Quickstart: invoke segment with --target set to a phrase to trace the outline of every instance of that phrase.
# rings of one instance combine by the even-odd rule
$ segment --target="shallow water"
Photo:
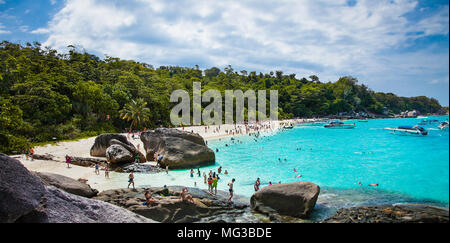
[[[216,171],[219,166],[228,171],[229,175],[221,175],[218,188],[227,191],[227,183],[235,177],[235,193],[249,197],[254,193],[253,184],[257,177],[261,178],[261,186],[265,186],[269,183],[305,181],[312,182],[322,187],[314,217],[321,218],[331,214],[338,208],[362,205],[392,203],[424,203],[448,208],[449,196],[449,131],[439,131],[435,126],[425,126],[430,134],[422,137],[394,135],[383,128],[417,124],[421,119],[411,119],[373,119],[368,122],[346,121],[346,123],[356,123],[356,129],[327,129],[322,126],[298,125],[293,129],[277,132],[271,136],[262,136],[258,139],[245,135],[236,138],[234,144],[229,137],[210,141],[209,146],[214,150],[218,149],[215,165],[200,168],[202,174],[211,170]],[[163,184],[194,186],[195,181],[199,188],[207,188],[202,177],[195,176],[191,178],[188,170],[177,170],[166,173],[152,174],[136,174],[136,185],[162,186]],[[432,117],[442,121],[449,118],[445,117]],[[376,188],[367,186],[369,184],[380,184]],[[363,186],[358,185],[359,180]]]

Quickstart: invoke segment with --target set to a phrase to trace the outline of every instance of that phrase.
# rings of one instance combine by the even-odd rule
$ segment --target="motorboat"
[[[420,119],[425,119],[429,117],[424,116],[418,116],[415,118]]]
[[[354,124],[346,124],[340,121],[333,121],[329,123],[325,125],[324,124],[324,128],[332,128],[349,129],[354,128],[357,126]]]
[[[428,134],[428,131],[422,127],[416,125],[414,126],[400,126],[396,128],[385,128],[388,130],[393,131],[393,134],[406,135],[419,135],[424,136]]]
[[[449,122],[447,121],[442,122],[439,126],[438,125],[439,129],[446,131],[450,130],[449,129]]]
[[[440,121],[435,119],[424,119],[417,124],[422,125],[431,125],[435,124],[440,123]]]
[[[295,127],[291,126],[284,126],[283,129],[293,129]]]

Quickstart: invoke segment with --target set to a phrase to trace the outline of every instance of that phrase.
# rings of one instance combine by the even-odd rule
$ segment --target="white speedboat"
[[[331,128],[348,129],[354,128],[357,126],[354,124],[346,124],[340,121],[333,121],[329,123],[325,125],[324,124],[324,128]]]
[[[449,122],[447,121],[442,122],[439,126],[438,125],[439,129],[446,131],[450,130],[449,129]]]
[[[431,125],[435,124],[440,123],[440,121],[435,119],[424,119],[417,124],[422,125]]]
[[[429,117],[424,116],[418,116],[415,118],[420,119],[425,119]]]
[[[406,135],[415,135],[424,136],[428,134],[428,131],[422,127],[415,125],[417,126],[400,126],[396,128],[385,128],[388,130],[392,131],[393,134]]]

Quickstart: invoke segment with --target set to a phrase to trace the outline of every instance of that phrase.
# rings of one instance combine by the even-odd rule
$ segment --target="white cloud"
[[[5,28],[1,22],[0,24],[0,34],[10,34],[11,32],[11,31],[3,29]]]
[[[434,55],[439,61],[426,62],[422,61],[432,50],[419,50],[406,55],[394,56],[379,54],[388,51],[408,47],[409,43],[418,38],[433,35],[448,35],[448,5],[436,13],[415,22],[405,16],[409,13],[417,10],[418,1],[406,0],[382,0],[378,1],[364,0],[358,1],[355,6],[348,6],[345,0],[328,1],[302,0],[271,1],[267,0],[235,1],[182,0],[178,1],[150,0],[118,1],[96,0],[67,0],[64,7],[51,20],[47,28],[34,30],[33,33],[48,33],[49,37],[44,44],[62,50],[69,44],[80,45],[89,51],[148,62],[156,66],[163,65],[191,65],[198,64],[204,68],[215,66],[222,68],[229,64],[246,69],[267,72],[273,70],[282,70],[286,73],[297,73],[299,77],[317,73],[322,80],[336,80],[340,75],[351,74],[372,83],[380,82],[373,78],[381,72],[391,72],[390,80],[397,74],[395,70],[401,70],[408,73],[410,67],[424,64],[424,72],[442,69],[442,58],[448,59],[448,49],[442,55]],[[411,55],[422,60],[410,60]]]

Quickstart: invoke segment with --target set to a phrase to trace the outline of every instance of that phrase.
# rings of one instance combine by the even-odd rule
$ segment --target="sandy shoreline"
[[[81,139],[76,141],[64,142],[35,147],[35,153],[40,155],[49,154],[53,155],[55,161],[26,159],[25,155],[20,155],[12,156],[20,161],[29,171],[46,172],[60,174],[75,179],[81,178],[87,180],[92,187],[100,191],[104,190],[121,188],[126,187],[124,183],[118,184],[118,180],[112,178],[126,178],[127,175],[123,173],[110,172],[110,179],[105,178],[103,173],[96,175],[93,168],[72,165],[69,169],[65,163],[65,155],[91,158],[95,158],[90,155],[90,149],[94,142],[96,137],[91,137],[86,139]],[[185,127],[183,131],[191,131],[198,134],[203,137],[206,141],[228,137],[239,136],[245,134],[245,125],[239,125],[225,124],[220,126],[214,125],[210,126],[205,132],[205,126],[197,126]],[[260,132],[275,132],[283,126],[290,124],[314,122],[314,119],[301,119],[297,120],[268,121],[264,125],[270,124],[270,129],[263,130]],[[128,137],[128,140],[136,146],[139,150],[145,154],[144,145],[138,137],[134,139],[128,134],[122,134]],[[230,131],[236,128],[244,130],[242,134],[233,134]],[[146,162],[155,166],[156,162]],[[181,127],[176,129],[183,130]]]

